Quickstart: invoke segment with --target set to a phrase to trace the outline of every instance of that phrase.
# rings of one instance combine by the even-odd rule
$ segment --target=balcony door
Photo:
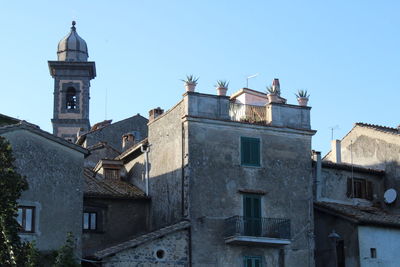
[[[262,225],[261,220],[261,199],[259,195],[244,195],[243,198],[243,204],[244,212],[243,210],[244,220],[244,234],[248,236],[261,236],[261,229]]]

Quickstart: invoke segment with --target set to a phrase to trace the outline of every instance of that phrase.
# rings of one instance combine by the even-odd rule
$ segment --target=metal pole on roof
[[[259,73],[256,73],[256,74],[248,76],[247,78],[246,76],[246,88],[250,88],[248,86],[248,83],[249,79],[253,78],[259,75]]]

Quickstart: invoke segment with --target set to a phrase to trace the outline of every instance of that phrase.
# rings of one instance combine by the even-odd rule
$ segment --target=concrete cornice
[[[62,69],[89,70],[90,75],[90,79],[94,79],[96,76],[96,69],[95,62],[90,61],[86,62],[79,62],[59,61],[48,61],[49,70],[50,74],[54,79],[55,76],[53,70],[56,69]]]
[[[316,132],[315,130],[300,129],[285,127],[274,126],[268,125],[262,125],[243,122],[238,122],[229,120],[213,119],[208,118],[191,116],[186,115],[182,117],[183,122],[184,121],[188,121],[204,123],[212,124],[216,124],[226,126],[242,128],[250,128],[260,130],[264,130],[276,132],[291,133],[293,133],[303,135],[313,136]]]

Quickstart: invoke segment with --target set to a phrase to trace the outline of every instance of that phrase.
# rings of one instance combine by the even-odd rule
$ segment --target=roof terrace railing
[[[230,119],[233,121],[244,122],[258,124],[267,124],[266,119],[266,107],[264,106],[249,105],[233,103],[230,103],[229,112]]]

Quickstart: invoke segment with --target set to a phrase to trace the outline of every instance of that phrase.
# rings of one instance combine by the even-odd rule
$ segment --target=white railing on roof
[[[264,106],[247,105],[243,104],[234,103],[230,103],[229,113],[231,120],[240,122],[244,122],[260,124],[266,124],[266,107]]]

